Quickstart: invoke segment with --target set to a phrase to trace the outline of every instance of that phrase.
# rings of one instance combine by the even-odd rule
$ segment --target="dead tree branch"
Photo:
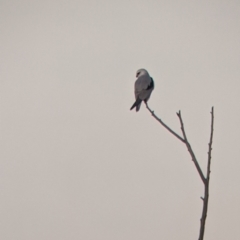
[[[177,115],[179,119],[182,133],[183,137],[179,135],[169,127],[159,118],[155,115],[154,111],[150,109],[147,103],[146,102],[146,107],[155,119],[165,128],[172,134],[182,142],[185,144],[188,150],[197,170],[200,177],[204,185],[204,197],[200,197],[203,201],[203,205],[202,214],[200,222],[200,227],[199,240],[203,240],[204,238],[205,225],[207,216],[208,205],[209,195],[209,191],[210,173],[212,146],[213,141],[214,119],[214,109],[212,106],[211,113],[211,125],[210,140],[208,146],[208,158],[207,171],[206,178],[204,175],[190,144],[188,140],[181,115],[181,111],[177,112]]]

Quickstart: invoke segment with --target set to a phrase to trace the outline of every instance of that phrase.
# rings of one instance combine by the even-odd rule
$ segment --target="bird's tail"
[[[130,109],[131,110],[135,107],[136,107],[136,111],[139,111],[141,104],[142,100],[138,98],[137,98],[135,102]]]

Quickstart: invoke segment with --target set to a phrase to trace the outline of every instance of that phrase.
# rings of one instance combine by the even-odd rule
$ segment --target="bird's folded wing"
[[[141,76],[136,80],[135,85],[135,94],[136,100],[139,96],[140,99],[144,99],[150,94],[148,93],[152,91],[152,88],[150,91],[150,89],[148,90],[149,85],[150,87],[151,82],[151,78],[148,76]]]

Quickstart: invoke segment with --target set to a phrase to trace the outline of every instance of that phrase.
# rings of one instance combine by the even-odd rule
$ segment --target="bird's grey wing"
[[[136,80],[135,85],[135,95],[136,99],[139,98],[142,100],[150,99],[149,98],[153,89],[151,86],[153,82],[152,78],[148,76],[141,76]]]

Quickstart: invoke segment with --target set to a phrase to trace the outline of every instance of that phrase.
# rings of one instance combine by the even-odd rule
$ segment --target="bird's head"
[[[149,75],[147,71],[148,70],[143,69],[139,69],[136,73],[136,77],[138,78],[139,76],[148,75],[149,77]]]

